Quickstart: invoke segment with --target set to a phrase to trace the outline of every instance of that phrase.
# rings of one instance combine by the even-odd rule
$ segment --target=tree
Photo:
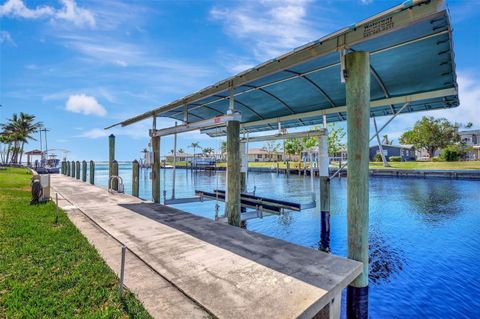
[[[288,155],[300,155],[303,150],[303,146],[300,140],[298,139],[289,139],[285,141],[285,153]]]
[[[42,126],[42,122],[34,122],[36,116],[21,112],[17,115],[16,113],[13,114],[11,119],[8,120],[6,124],[1,124],[0,126],[3,130],[2,135],[6,136],[8,137],[3,139],[4,140],[8,139],[7,157],[6,160],[8,163],[10,152],[12,152],[11,158],[11,162],[16,163],[21,163],[25,143],[28,143],[28,140],[32,139],[35,140],[32,135],[39,130]],[[11,143],[14,143],[12,148]]]
[[[201,149],[199,142],[192,142],[189,147],[193,148],[193,159],[195,159],[196,153],[196,149],[199,148]]]
[[[227,143],[226,141],[222,141],[221,144],[220,148],[220,152],[222,156],[222,158],[225,158],[225,156],[227,152]]]
[[[205,156],[209,156],[213,154],[215,153],[213,152],[215,152],[213,148],[209,147],[205,147],[207,148],[203,148],[203,152]]]
[[[262,148],[263,151],[267,152],[267,156],[270,161],[273,159],[273,154],[275,154],[277,153],[280,146],[278,143],[271,141],[267,141]]]
[[[339,153],[344,148],[344,144],[342,143],[342,139],[344,138],[346,134],[345,130],[341,127],[337,128],[333,122],[329,127],[328,144],[328,152],[331,156],[335,156],[335,154]]]
[[[178,151],[178,153],[182,154],[185,153],[183,149],[181,147]]]
[[[430,158],[434,158],[435,151],[460,141],[460,137],[457,131],[458,127],[447,120],[448,119],[442,118],[436,119],[432,117],[428,117],[424,116],[421,120],[416,122],[412,130],[403,133],[400,139],[400,144],[410,144],[414,145],[416,149],[424,149],[429,153]]]

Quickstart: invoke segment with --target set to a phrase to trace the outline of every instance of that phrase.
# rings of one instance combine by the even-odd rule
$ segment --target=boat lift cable
[[[392,115],[392,116],[380,129],[376,130],[375,134],[369,139],[369,143],[370,142],[375,138],[376,138],[381,131],[399,114],[401,113],[403,109],[404,109],[410,105],[410,103],[405,103],[397,112]],[[342,170],[347,166],[348,162],[348,160],[346,163],[342,164],[338,170],[329,178],[332,179],[337,175],[339,174],[341,170]]]

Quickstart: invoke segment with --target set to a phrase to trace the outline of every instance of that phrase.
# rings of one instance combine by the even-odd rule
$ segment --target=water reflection
[[[369,233],[369,278],[372,284],[378,284],[382,282],[390,282],[393,274],[398,273],[402,271],[406,262],[404,256],[404,252],[391,246],[378,228],[370,228]]]
[[[412,207],[412,211],[422,217],[422,220],[428,223],[443,223],[454,217],[461,212],[461,208],[458,204],[462,194],[454,187],[445,187],[445,181],[440,181],[437,183],[420,183],[416,180],[409,183],[408,187],[404,189],[407,192],[405,197],[409,202]]]

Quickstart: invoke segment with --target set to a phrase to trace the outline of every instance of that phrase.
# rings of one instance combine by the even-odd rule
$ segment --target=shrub
[[[382,162],[382,159],[381,154],[376,154],[374,158],[374,162]]]
[[[394,162],[400,162],[402,161],[402,157],[400,156],[390,156],[389,159],[389,161]]]
[[[463,143],[458,144],[449,145],[443,149],[442,150],[440,154],[440,158],[446,161],[457,161],[461,159],[465,159],[467,154],[471,149],[472,148]]]
[[[432,158],[432,162],[441,162],[444,160],[437,156]]]

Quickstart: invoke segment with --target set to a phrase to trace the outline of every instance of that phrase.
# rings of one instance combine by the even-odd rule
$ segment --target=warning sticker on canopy
[[[374,21],[368,23],[364,26],[363,35],[364,38],[386,31],[393,28],[394,27],[394,23],[392,17],[386,17],[388,18],[384,18]]]

